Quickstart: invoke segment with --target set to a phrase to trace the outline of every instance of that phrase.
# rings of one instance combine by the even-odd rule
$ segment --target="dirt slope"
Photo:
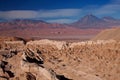
[[[95,40],[110,40],[108,39],[120,40],[120,28],[116,28],[114,29],[110,29],[104,30],[100,33],[94,38],[92,39]]]

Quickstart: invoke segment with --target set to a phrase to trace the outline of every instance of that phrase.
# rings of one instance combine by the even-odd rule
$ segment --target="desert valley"
[[[93,15],[87,15],[82,18],[76,22],[69,24],[48,23],[40,20],[18,20],[6,21],[0,22],[0,76],[0,80],[119,80],[120,78],[120,24],[120,20],[115,19],[111,17],[109,17],[99,18]]]
[[[113,18],[111,17],[107,17],[99,18],[91,14],[87,15],[82,17],[82,18],[75,22],[68,24],[51,23],[50,23],[43,21],[39,20],[23,19],[18,19],[7,21],[8,20],[4,21],[6,20],[0,20],[3,22],[0,22],[0,36],[4,36],[19,37],[27,39],[45,39],[62,40],[74,40],[78,41],[89,40],[96,36],[99,32],[105,29],[114,28],[119,27],[120,25],[120,20],[118,19]]]

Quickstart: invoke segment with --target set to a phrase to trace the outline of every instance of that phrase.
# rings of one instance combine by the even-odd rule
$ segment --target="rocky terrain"
[[[102,40],[92,41],[78,42],[74,42],[56,41],[44,39],[45,40],[41,40],[29,41],[26,44],[22,41],[16,41],[18,40],[10,41],[1,41],[0,46],[0,80],[119,80],[120,78],[120,42],[115,40]]]

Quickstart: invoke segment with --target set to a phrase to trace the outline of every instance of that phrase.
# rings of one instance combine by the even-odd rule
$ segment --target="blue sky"
[[[97,16],[100,17],[107,16],[111,16],[116,18],[120,18],[120,0],[0,0],[0,18],[3,19],[38,19],[43,20],[48,22],[65,23],[70,23],[74,22],[78,20],[83,16],[88,14],[92,14]]]

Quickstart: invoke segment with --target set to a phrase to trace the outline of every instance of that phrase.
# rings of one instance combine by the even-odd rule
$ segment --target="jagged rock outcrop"
[[[40,53],[35,52],[32,50],[28,48],[27,48],[25,52],[24,51],[22,58],[23,56],[23,60],[31,63],[42,64],[43,64],[43,59],[40,55]]]
[[[30,80],[28,79],[33,80],[58,80],[56,76],[56,73],[52,70],[50,70],[46,68],[41,64],[43,64],[43,60],[41,56],[41,52],[38,50],[35,51],[29,48],[20,47],[23,49],[21,50],[18,48],[22,45],[18,45],[15,47],[13,47],[17,44],[13,42],[8,42],[11,43],[7,45],[12,47],[9,48],[11,49],[5,50],[5,48],[3,48],[0,52],[0,54],[1,60],[5,60],[6,61],[1,61],[1,66],[0,79],[4,79],[8,80],[8,79],[12,80],[10,79],[17,80]],[[7,64],[11,64],[11,66],[9,65]],[[17,64],[16,62],[17,59]]]
[[[89,45],[87,46],[92,45],[98,45],[105,44],[109,43],[107,44],[112,43],[116,43],[118,41],[112,40],[98,40],[94,41],[90,41],[78,42],[71,43],[69,46],[69,48],[72,48],[76,46],[86,46]]]
[[[41,74],[43,78],[44,78],[46,79],[42,79],[43,80],[58,80],[56,76],[55,72],[50,69],[51,70],[48,70],[42,65],[44,62],[43,58],[40,56],[40,53],[36,52],[31,49],[27,48],[23,53],[22,57],[23,59],[21,62],[21,69],[25,72],[34,72],[38,74],[36,77],[38,79],[36,80],[41,80],[41,79],[39,79],[39,77]]]
[[[13,80],[60,80],[119,80],[120,68],[119,69],[120,63],[119,65],[120,61],[120,43],[119,41],[111,40],[101,40],[95,41],[77,42],[71,43],[55,41],[47,40],[42,40],[38,41],[32,41],[28,42],[25,46],[24,44],[21,51],[19,48],[21,47],[16,45],[15,50],[13,46],[14,45],[8,44],[8,46],[11,45],[10,49],[6,50],[5,48],[2,48],[0,52],[0,58],[2,67],[0,69],[0,79]],[[10,77],[9,73],[6,73],[9,71],[14,74],[14,77]],[[4,61],[6,63],[8,63],[3,65]]]
[[[36,78],[32,73],[28,72],[26,72],[26,76],[27,80],[36,80]]]
[[[55,41],[44,39],[45,40],[32,41],[28,42],[27,45],[28,46],[33,45],[31,46],[35,46],[39,45],[40,46],[41,45],[50,46],[54,48],[59,50],[64,49],[65,45],[66,47],[66,42],[64,41]]]
[[[14,73],[10,70],[12,66],[12,64],[11,66],[8,62],[4,61],[0,61],[0,68],[2,69],[1,73],[3,73],[2,77],[6,78],[4,77],[9,78],[10,78],[14,77]],[[5,75],[7,76],[4,76]]]
[[[15,51],[15,49],[19,51],[23,50],[25,45],[24,46],[24,42],[22,41],[2,41],[4,42],[0,42],[0,49],[3,50],[7,50],[14,49]]]

